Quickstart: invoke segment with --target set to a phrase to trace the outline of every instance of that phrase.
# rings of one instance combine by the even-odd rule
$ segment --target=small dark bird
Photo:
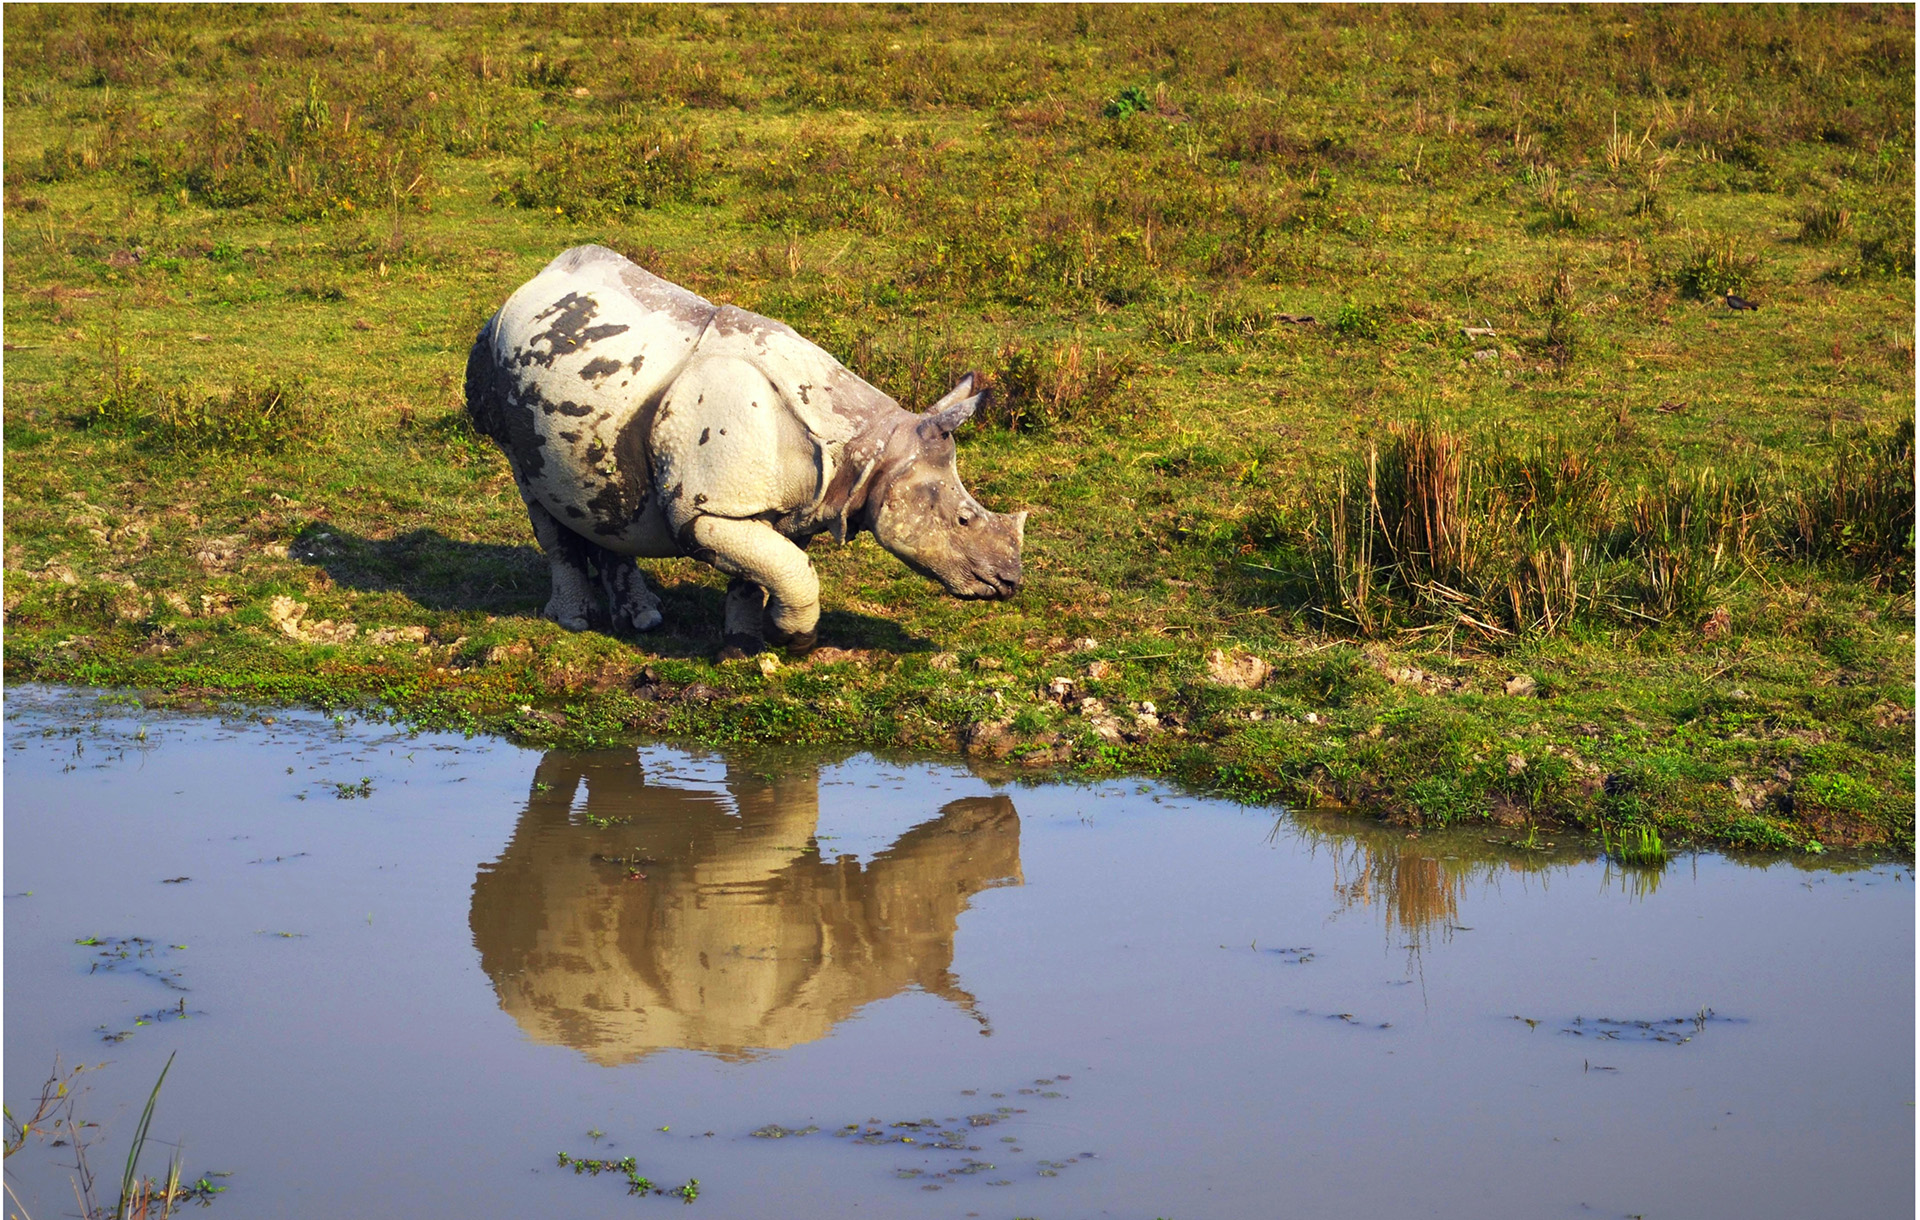
[[[1725,301],[1729,309],[1736,310],[1759,310],[1759,305],[1749,301],[1731,292],[1726,292]]]

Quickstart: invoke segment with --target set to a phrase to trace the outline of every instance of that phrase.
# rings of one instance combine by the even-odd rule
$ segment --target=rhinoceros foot
[[[627,617],[626,626],[635,632],[646,632],[657,628],[664,619],[657,607],[632,611]]]
[[[638,568],[629,560],[622,563],[607,564],[602,571],[614,631],[646,632],[658,627],[662,621],[659,598],[650,590]]]
[[[784,649],[792,656],[797,657],[805,656],[816,648],[818,641],[817,631],[785,633],[775,630],[769,632],[768,638],[771,643]]]
[[[740,633],[728,633],[724,636],[723,645],[715,658],[720,661],[736,660],[759,654],[765,650],[765,641],[756,636]]]
[[[564,579],[572,573],[556,569],[553,594],[542,610],[542,615],[567,630],[577,632],[589,629],[597,616],[598,607],[591,588],[582,579]]]

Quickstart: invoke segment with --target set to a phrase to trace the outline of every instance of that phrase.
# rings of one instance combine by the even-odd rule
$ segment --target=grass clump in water
[[[187,1201],[206,1206],[228,1187],[212,1181],[229,1175],[210,1171],[191,1183],[185,1182],[180,1157],[173,1157],[164,1179],[139,1174],[139,1163],[146,1147],[157,1101],[176,1054],[170,1054],[138,1117],[122,1173],[118,1199],[111,1207],[98,1199],[95,1175],[87,1159],[87,1132],[99,1124],[77,1118],[75,1109],[79,1094],[72,1084],[86,1067],[63,1072],[58,1063],[42,1089],[34,1112],[22,1121],[7,1108],[4,1154],[7,1159],[23,1151],[31,1136],[52,1137],[52,1146],[68,1148],[73,1171],[72,1184],[82,1220],[167,1220]]]
[[[603,1173],[618,1173],[624,1177],[628,1185],[628,1193],[639,1195],[656,1191],[653,1182],[638,1171],[636,1158],[629,1156],[616,1160],[588,1157],[577,1157],[562,1151],[557,1154],[558,1167],[571,1169],[577,1175],[585,1174],[596,1177]]]
[[[1649,824],[1639,823],[1625,829],[1615,838],[1606,843],[1607,853],[1622,864],[1641,867],[1662,867],[1667,863],[1668,853],[1656,828]],[[1607,838],[1603,823],[1603,840]]]

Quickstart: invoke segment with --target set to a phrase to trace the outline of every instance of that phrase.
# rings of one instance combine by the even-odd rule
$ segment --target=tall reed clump
[[[1489,639],[1561,632],[1577,621],[1661,623],[1698,614],[1746,556],[1766,550],[1775,527],[1767,506],[1781,499],[1755,472],[1724,474],[1708,469],[1670,475],[1660,482],[1619,490],[1586,451],[1556,439],[1517,452],[1496,444],[1472,446],[1462,436],[1428,423],[1391,425],[1387,437],[1349,460],[1309,509],[1302,538],[1306,607],[1330,622],[1371,636],[1387,631],[1468,628]]]
[[[1850,209],[1830,201],[1819,201],[1801,208],[1797,215],[1800,225],[1797,240],[1804,243],[1819,244],[1830,242],[1850,234],[1854,227],[1854,215]]]
[[[1834,563],[1852,569],[1856,574],[1897,589],[1911,589],[1914,583],[1915,425],[1911,417],[1885,436],[1866,435],[1855,441],[1809,484],[1788,488],[1782,498],[1778,531],[1780,548],[1790,556],[1818,563]]]
[[[1708,469],[1670,476],[1663,484],[1636,489],[1620,526],[1613,532],[1616,545],[1633,563],[1621,597],[1615,601],[1632,616],[1657,621],[1693,615],[1705,606],[1715,585],[1736,558],[1753,550],[1766,530],[1765,491],[1753,474],[1727,477]]]
[[[1371,635],[1397,627],[1466,626],[1490,636],[1561,629],[1601,596],[1590,574],[1592,547],[1580,528],[1609,489],[1588,461],[1568,449],[1545,447],[1520,457],[1494,451],[1476,456],[1462,436],[1428,423],[1393,424],[1384,446],[1373,442],[1364,457],[1350,460],[1313,510],[1306,540],[1311,603],[1320,614]]]

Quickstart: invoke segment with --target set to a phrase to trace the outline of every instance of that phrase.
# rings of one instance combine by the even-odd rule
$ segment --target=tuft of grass
[[[121,1179],[121,1191],[114,1215],[116,1220],[125,1220],[137,1211],[142,1216],[147,1215],[154,1192],[154,1183],[150,1180],[143,1182],[138,1178],[138,1163],[146,1144],[153,1114],[162,1086],[177,1052],[170,1054],[144,1106],[136,1126]],[[169,1212],[174,1190],[178,1185],[179,1169],[176,1163],[164,1192],[163,1214]]]
[[[1267,536],[1302,561],[1294,569],[1272,568],[1287,589],[1330,628],[1374,636],[1403,628],[1468,627],[1492,643],[1565,630],[1576,622],[1621,625],[1695,619],[1748,563],[1776,555],[1839,562],[1896,590],[1912,587],[1912,444],[1910,430],[1856,445],[1827,469],[1769,476],[1748,468],[1726,475],[1707,467],[1620,489],[1598,461],[1563,440],[1516,453],[1497,442],[1478,443],[1429,422],[1390,425],[1386,438],[1347,460],[1331,487],[1311,495],[1303,526],[1298,515],[1276,510]]]
[[[1385,446],[1372,441],[1364,457],[1349,458],[1331,495],[1321,495],[1304,545],[1312,578],[1311,604],[1319,615],[1375,636],[1397,624],[1465,625],[1494,637],[1510,635],[1516,626],[1555,629],[1570,618],[1582,595],[1573,550],[1553,540],[1545,515],[1555,501],[1579,497],[1573,487],[1586,473],[1577,463],[1528,466],[1522,483],[1511,489],[1499,479],[1501,461],[1489,463],[1472,455],[1466,438],[1429,422],[1390,425]],[[1569,486],[1546,482],[1558,473]]]
[[[1342,303],[1330,323],[1331,328],[1343,337],[1366,340],[1379,340],[1382,335],[1389,315],[1384,307],[1347,301]]]
[[[1084,341],[1077,337],[1049,345],[1012,340],[1000,347],[989,383],[993,393],[982,413],[984,422],[1016,432],[1042,431],[1065,423],[1092,422],[1121,427],[1129,422],[1134,407],[1125,392],[1138,367],[1131,358],[1109,354],[1097,348],[1089,352]]]
[[[1133,114],[1152,113],[1155,109],[1153,97],[1143,86],[1127,86],[1105,104],[1101,112],[1104,118],[1121,119]]]
[[[1547,230],[1568,231],[1580,229],[1589,221],[1589,210],[1577,189],[1570,183],[1563,181],[1560,171],[1552,165],[1528,166],[1526,179],[1533,189],[1535,201],[1542,213],[1542,224]]]
[[[1754,550],[1765,528],[1765,491],[1752,475],[1727,479],[1705,468],[1689,475],[1673,475],[1661,484],[1637,489],[1627,508],[1627,515],[1612,539],[1631,556],[1636,566],[1627,593],[1639,608],[1634,612],[1657,621],[1696,615],[1712,598],[1714,587],[1734,563]]]
[[[1909,418],[1887,435],[1858,437],[1808,484],[1789,488],[1783,496],[1780,542],[1787,554],[1819,563],[1833,563],[1898,590],[1914,587],[1915,423]]]
[[[1228,351],[1247,346],[1265,335],[1274,324],[1273,312],[1260,302],[1241,296],[1199,298],[1189,292],[1183,294],[1157,308],[1149,307],[1145,324],[1148,337],[1169,347],[1188,346],[1200,351]]]
[[[1690,231],[1683,235],[1679,249],[1657,279],[1658,283],[1669,285],[1689,299],[1705,299],[1746,290],[1759,272],[1762,257],[1742,236],[1729,232]]]
[[[1609,840],[1603,823],[1603,838],[1608,854],[1620,863],[1628,866],[1656,868],[1664,867],[1668,859],[1668,854],[1657,828],[1647,823],[1637,823],[1621,831],[1618,836]]]
[[[1823,244],[1848,236],[1854,229],[1854,216],[1851,210],[1836,203],[1823,201],[1803,207],[1796,216],[1801,226],[1796,240],[1811,244]]]
[[[129,369],[116,378],[86,418],[88,425],[132,436],[140,446],[162,452],[190,454],[214,451],[273,451],[295,441],[313,437],[319,417],[305,382],[298,378],[267,378],[244,380],[221,391],[192,386],[158,386],[142,370]]]
[[[573,220],[599,220],[655,208],[667,202],[695,200],[709,181],[709,163],[698,130],[650,122],[620,126],[590,135],[561,135],[546,148],[539,146],[540,123],[529,134],[529,166],[501,185],[494,198],[499,202],[544,211]]]
[[[1549,358],[1556,369],[1562,372],[1573,362],[1578,349],[1582,325],[1573,284],[1571,264],[1563,251],[1557,257],[1552,271],[1545,276],[1535,298],[1535,305],[1545,316],[1545,330],[1531,347]]]

